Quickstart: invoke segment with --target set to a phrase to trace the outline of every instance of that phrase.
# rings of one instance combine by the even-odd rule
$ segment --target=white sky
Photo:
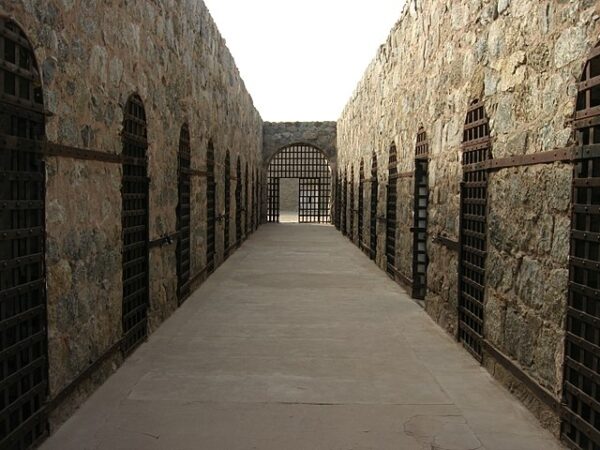
[[[225,39],[257,108],[265,121],[308,121],[337,120],[369,63],[375,56],[378,48],[386,39],[393,25],[400,17],[404,0],[204,0]]]

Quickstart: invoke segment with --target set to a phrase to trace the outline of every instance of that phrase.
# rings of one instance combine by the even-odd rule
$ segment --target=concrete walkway
[[[550,434],[540,428],[533,416],[483,370],[455,341],[431,321],[421,308],[353,245],[330,226],[264,225],[124,364],[42,448],[46,450],[91,449],[242,450],[259,449],[288,450],[444,449],[547,450],[562,448]]]

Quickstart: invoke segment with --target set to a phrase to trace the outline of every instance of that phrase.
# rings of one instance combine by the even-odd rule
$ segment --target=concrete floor
[[[92,449],[204,449],[211,450],[262,449],[285,450],[445,449],[546,450],[562,448],[550,434],[542,429],[530,413],[483,370],[455,341],[431,321],[421,308],[353,245],[330,226],[263,225],[96,393],[41,447],[45,450]]]

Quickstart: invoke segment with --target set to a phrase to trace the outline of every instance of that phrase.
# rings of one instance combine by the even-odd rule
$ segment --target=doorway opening
[[[300,195],[300,178],[282,178],[280,181],[280,187],[279,191],[280,195],[280,223],[299,223],[299,211],[300,207],[299,203]]]

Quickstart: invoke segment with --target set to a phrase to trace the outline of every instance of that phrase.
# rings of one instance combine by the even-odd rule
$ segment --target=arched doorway
[[[486,253],[487,189],[488,173],[486,169],[474,165],[492,159],[490,131],[489,124],[484,104],[478,100],[472,103],[468,110],[464,127],[462,160],[463,170],[463,181],[460,194],[460,238],[459,261],[459,339],[467,350],[476,358],[481,361],[482,357],[482,340],[484,325],[485,265]]]
[[[216,191],[215,168],[215,152],[213,142],[209,141],[207,149],[206,159],[207,175],[206,200],[207,208],[206,235],[206,266],[208,274],[212,273],[215,268],[216,236],[216,222],[217,218],[216,211]]]
[[[426,277],[427,273],[428,258],[427,253],[427,222],[429,191],[428,178],[429,148],[426,131],[421,127],[418,131],[415,152],[415,173],[414,196],[413,255],[413,278],[412,295],[414,299],[424,300],[426,295],[427,285]]]
[[[569,284],[566,327],[563,397],[564,401],[563,420],[561,433],[569,448],[596,449],[600,447],[600,406],[597,399],[600,388],[600,380],[598,376],[598,346],[600,307],[598,300],[600,251],[597,237],[600,231],[599,216],[600,157],[598,151],[600,144],[600,45],[598,44],[588,57],[579,85],[574,124],[579,148],[572,184],[572,206],[571,239],[569,266]]]
[[[310,145],[296,144],[287,147],[279,151],[271,160],[268,167],[268,212],[267,217],[269,222],[280,222],[284,213],[296,221],[302,223],[328,223],[332,220],[330,216],[331,192],[331,170],[328,161],[320,150]],[[294,211],[282,211],[284,204],[286,208],[296,207]],[[297,213],[297,221],[292,218]]]
[[[377,224],[378,202],[378,186],[378,164],[376,152],[373,150],[372,157],[371,173],[370,208],[370,255],[372,260],[376,260],[377,256]]]
[[[47,359],[45,252],[44,237],[45,173],[42,155],[42,144],[45,139],[45,119],[40,74],[32,48],[24,32],[12,21],[0,17],[0,93],[0,158],[0,229],[3,235],[0,241],[0,299],[2,303],[0,310],[0,339],[2,343],[0,355],[2,412],[0,416],[0,448],[29,448],[35,446],[46,433]]]
[[[227,149],[224,164],[224,173],[223,177],[224,187],[224,222],[223,245],[224,257],[227,258],[230,250],[230,227],[231,205],[231,164],[230,153]]]
[[[236,217],[235,221],[236,229],[236,240],[235,245],[239,247],[241,245],[242,235],[242,213],[243,209],[242,200],[242,178],[241,161],[238,155],[236,166],[236,178],[235,201],[235,205]]]
[[[184,124],[181,129],[180,133],[178,163],[178,204],[176,212],[177,220],[177,231],[178,235],[176,252],[177,262],[177,290],[178,302],[180,306],[190,293],[190,261],[191,223],[190,219],[191,211],[191,178],[190,174],[191,162],[190,135],[188,125]]]
[[[350,173],[349,190],[350,188],[349,197],[349,204],[348,208],[349,216],[349,223],[348,236],[350,241],[354,242],[354,216],[356,211],[355,208],[355,189],[354,182],[355,184],[354,166],[352,163],[350,166]]]
[[[123,250],[122,254],[123,272],[123,307],[122,311],[123,339],[123,352],[128,355],[147,338],[147,315],[149,300],[149,213],[148,207],[149,195],[149,183],[147,161],[147,151],[148,147],[146,117],[143,102],[137,94],[132,94],[125,105],[123,122],[122,143],[123,147],[122,200],[123,209],[122,222]]]
[[[388,274],[395,279],[396,269],[396,226],[397,185],[397,152],[395,144],[392,144],[389,151],[388,170],[388,182],[387,189],[386,212],[386,269]]]
[[[361,157],[359,171],[358,199],[358,245],[361,250],[365,249],[364,248],[363,230],[364,222],[364,188],[365,178],[364,165],[364,161]]]

